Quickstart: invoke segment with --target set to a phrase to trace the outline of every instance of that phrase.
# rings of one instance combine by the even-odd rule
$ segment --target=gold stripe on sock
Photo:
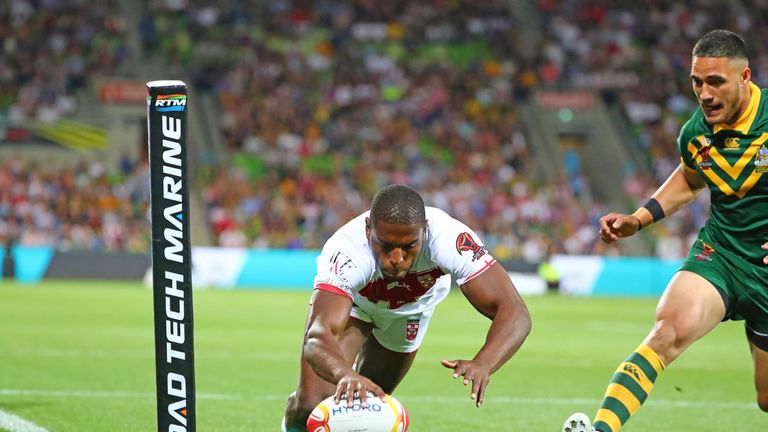
[[[658,375],[665,367],[664,362],[654,350],[645,344],[641,344],[626,360],[620,364],[616,372],[624,375],[614,375],[606,390],[602,406],[598,411],[594,423],[602,422],[604,427],[610,427],[612,432],[618,432],[622,425],[622,418],[625,422],[632,417],[642,404],[642,400],[651,392],[654,386],[654,382]],[[627,377],[635,382],[637,386],[628,381]]]
[[[643,389],[646,393],[646,395],[650,393],[654,385],[637,366],[632,363],[624,362],[619,365],[616,372],[621,373],[627,375],[637,382]],[[636,373],[640,375],[641,379],[634,375],[632,372]],[[629,368],[625,367],[629,365]]]
[[[613,431],[617,431],[621,428],[622,424],[619,418],[614,412],[607,409],[603,408],[599,409],[595,418],[595,422],[602,421],[609,425]]]
[[[638,409],[642,404],[632,392],[621,384],[611,383],[606,390],[606,394],[622,402],[629,412],[631,417]]]
[[[642,343],[636,350],[636,352],[646,359],[657,372],[660,372],[665,369],[666,366],[660,356],[650,347]]]

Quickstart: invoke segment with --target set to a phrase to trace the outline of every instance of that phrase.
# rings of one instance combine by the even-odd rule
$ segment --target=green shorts
[[[713,284],[718,290],[723,298],[726,310],[725,320],[744,320],[749,340],[762,349],[768,352],[768,266],[754,264],[729,251],[724,248],[709,241],[706,236],[701,233],[691,249],[680,270],[690,271],[703,277]]]

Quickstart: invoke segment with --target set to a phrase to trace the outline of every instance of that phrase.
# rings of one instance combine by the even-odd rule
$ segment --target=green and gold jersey
[[[750,82],[751,96],[747,111],[732,125],[721,124],[711,125],[707,124],[700,107],[682,128],[677,142],[684,170],[698,173],[706,182],[711,192],[711,205],[709,218],[701,231],[712,241],[756,264],[762,264],[762,259],[767,253],[760,248],[768,239],[768,90],[762,90]]]

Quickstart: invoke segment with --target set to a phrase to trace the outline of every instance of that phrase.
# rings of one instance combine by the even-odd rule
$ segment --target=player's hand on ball
[[[341,401],[342,396],[346,396],[347,405],[350,409],[353,405],[355,393],[357,395],[363,408],[367,406],[366,398],[369,391],[373,393],[383,401],[386,401],[386,395],[380,387],[368,378],[356,372],[351,372],[340,379],[335,392],[334,402],[337,404]]]
[[[463,383],[465,386],[472,383],[470,398],[475,401],[476,406],[480,407],[483,402],[485,390],[490,380],[490,367],[482,363],[475,360],[441,360],[441,364],[445,367],[453,370],[453,379],[463,376]]]
[[[602,241],[609,243],[617,240],[620,238],[632,236],[640,229],[640,221],[637,217],[630,215],[614,213],[603,216],[599,221],[600,227],[599,234]]]

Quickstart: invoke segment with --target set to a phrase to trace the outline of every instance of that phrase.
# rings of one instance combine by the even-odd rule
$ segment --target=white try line
[[[4,411],[0,410],[0,428],[12,432],[48,432],[48,430],[22,418]]]
[[[77,397],[88,398],[155,398],[155,392],[100,391],[78,390],[44,390],[22,389],[0,389],[0,396],[60,397],[65,398]],[[724,401],[668,400],[651,398],[644,404],[657,407],[668,408],[713,409],[732,409],[757,410],[757,405],[753,402]],[[583,398],[527,397],[489,396],[484,404],[536,405],[596,405],[600,403],[599,399]],[[268,401],[287,400],[288,393],[279,395],[273,394],[260,395],[209,393],[201,392],[196,395],[198,400]],[[407,401],[431,403],[469,403],[469,397],[451,396],[413,396],[397,394],[398,398],[403,401]]]

